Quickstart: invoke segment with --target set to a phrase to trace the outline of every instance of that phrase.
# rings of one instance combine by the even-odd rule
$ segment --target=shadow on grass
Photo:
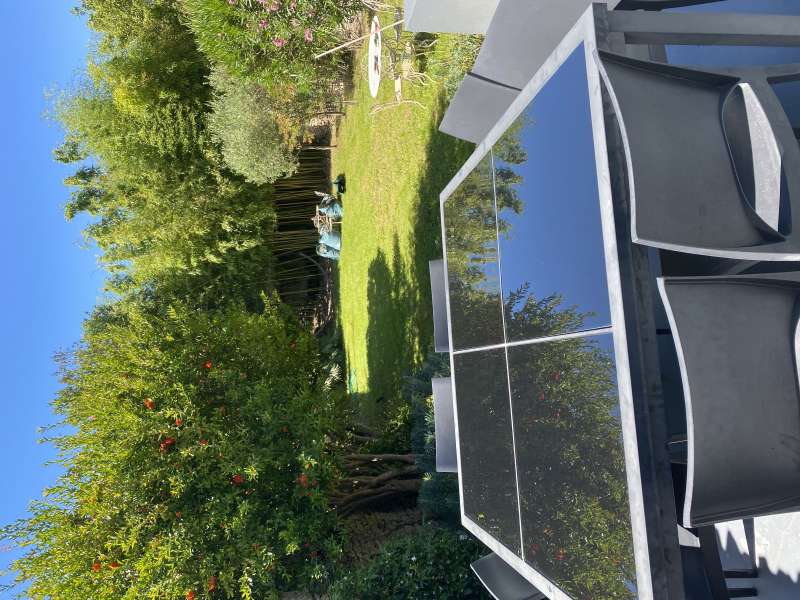
[[[429,142],[425,150],[425,170],[419,182],[419,208],[414,220],[411,244],[411,265],[401,256],[399,240],[395,236],[391,258],[381,251],[370,265],[368,273],[368,305],[363,309],[369,311],[369,323],[367,333],[369,396],[360,398],[363,413],[372,423],[385,422],[386,418],[394,415],[402,402],[403,377],[416,367],[416,363],[433,349],[432,307],[428,263],[432,258],[440,257],[442,251],[439,209],[439,194],[465,161],[475,146],[438,132],[438,120],[431,125]],[[442,115],[445,105],[442,98],[434,110],[436,115]]]
[[[367,357],[372,405],[367,413],[371,421],[384,421],[395,409],[401,387],[402,377],[414,358],[414,353],[410,315],[414,312],[416,294],[412,282],[405,277],[404,261],[400,253],[399,239],[394,235],[391,258],[381,250],[370,265],[368,272],[368,296],[369,323],[367,331]]]

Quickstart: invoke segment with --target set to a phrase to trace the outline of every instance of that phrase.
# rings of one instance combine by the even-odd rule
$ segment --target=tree
[[[52,406],[70,430],[49,440],[57,446],[64,475],[31,508],[33,516],[2,530],[3,538],[27,548],[27,554],[15,563],[19,581],[31,584],[23,594],[32,598],[182,598],[192,591],[199,598],[272,598],[278,588],[301,587],[326,576],[325,564],[338,556],[339,544],[327,494],[335,479],[335,469],[326,434],[335,428],[334,397],[325,390],[315,341],[276,303],[267,299],[263,314],[250,314],[237,307],[206,314],[177,304],[166,310],[126,301],[100,308],[86,324],[83,344],[61,359],[64,386]]]
[[[232,296],[247,299],[249,306],[256,306],[259,292],[268,288],[273,259],[263,240],[275,224],[272,187],[250,184],[227,167],[220,148],[207,129],[212,90],[208,80],[210,69],[206,58],[198,51],[193,35],[184,24],[176,2],[166,0],[122,2],[115,0],[85,0],[81,9],[89,15],[89,24],[100,34],[97,49],[90,59],[87,81],[58,100],[56,112],[66,132],[64,144],[56,151],[56,159],[77,165],[77,173],[65,182],[75,189],[64,211],[69,219],[84,211],[96,219],[84,231],[103,252],[101,260],[112,274],[111,287],[117,293],[156,288],[197,300],[198,305],[220,304]],[[94,162],[92,168],[86,165],[87,156]]]
[[[516,446],[526,559],[557,581],[569,593],[580,600],[600,597],[612,600],[629,600],[635,596],[630,587],[636,581],[621,425],[611,335],[532,344],[515,348],[509,354],[509,374],[513,393]],[[536,299],[523,288],[510,296],[506,304],[506,313],[513,322],[526,321],[525,332],[539,331],[543,337],[582,329],[585,315],[563,305],[559,296]]]
[[[247,84],[231,77],[221,70],[214,70],[211,81],[215,91],[209,123],[211,133],[221,146],[226,163],[235,171],[253,183],[260,184],[273,183],[279,178],[292,175],[297,170],[297,159],[293,151],[300,133],[291,129],[282,132],[276,116],[271,110],[270,99],[262,88],[254,84]]]

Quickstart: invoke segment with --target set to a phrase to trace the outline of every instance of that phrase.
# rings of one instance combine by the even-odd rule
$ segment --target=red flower
[[[235,474],[231,479],[232,483],[236,485],[242,485],[245,481],[243,476],[240,474]]]
[[[155,406],[155,402],[150,398],[146,398],[144,401],[144,404],[148,411],[149,410],[154,410]]]
[[[183,424],[183,420],[180,418],[176,418],[175,420],[175,424],[178,428],[179,427]]]
[[[112,561],[109,565],[109,568],[113,570],[118,568],[122,565],[116,561]]]
[[[552,376],[553,381],[558,382],[561,380],[561,372],[557,371],[553,373]]]
[[[535,543],[530,546],[530,550],[533,555],[537,555],[540,550],[540,545],[537,543]]]
[[[213,576],[209,578],[207,588],[209,592],[213,591],[217,589],[218,581],[216,576]]]
[[[181,519],[182,517],[182,513],[181,511],[177,511],[175,512],[175,516],[177,519]]]
[[[562,561],[566,558],[567,554],[565,550],[563,549],[559,549],[555,554],[554,556],[556,560],[561,561]]]
[[[166,437],[160,444],[160,451],[165,452],[175,445],[176,441],[174,438]]]
[[[213,367],[213,363],[211,360],[207,360],[204,364],[203,367],[208,370],[209,370]]]
[[[201,446],[205,446],[208,445],[208,440],[204,439],[200,439],[199,442],[199,443]]]
[[[541,392],[538,397],[540,401],[544,401],[545,400],[545,396],[544,392]]]
[[[195,600],[196,596],[194,591],[188,591],[186,594],[186,600]]]
[[[297,479],[297,483],[302,487],[305,488],[307,487],[309,482],[308,480],[308,476],[306,473],[302,473]]]
[[[91,568],[94,573],[99,572],[101,569],[101,563],[98,561],[94,561]]]

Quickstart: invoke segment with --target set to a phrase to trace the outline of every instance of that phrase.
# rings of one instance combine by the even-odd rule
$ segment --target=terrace
[[[797,598],[800,594],[800,476],[800,407],[798,355],[799,244],[800,152],[800,8],[793,3],[734,0],[626,0],[619,2],[501,0],[489,20],[475,18],[473,33],[487,33],[481,52],[443,117],[440,130],[478,146],[440,195],[443,260],[431,265],[436,348],[450,353],[451,378],[435,381],[438,467],[459,474],[462,524],[492,551],[472,567],[494,597],[563,600],[590,598]],[[437,27],[438,15],[419,0],[406,10],[408,27]]]

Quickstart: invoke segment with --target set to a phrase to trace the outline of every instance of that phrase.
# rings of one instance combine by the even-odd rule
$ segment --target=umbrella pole
[[[365,35],[364,35],[340,45],[322,53],[315,56],[314,57],[315,60],[339,50],[349,46],[355,43],[370,37],[374,33],[371,32]],[[382,32],[383,30],[391,28],[403,23],[404,19],[400,19],[394,23],[383,27],[377,31]]]

